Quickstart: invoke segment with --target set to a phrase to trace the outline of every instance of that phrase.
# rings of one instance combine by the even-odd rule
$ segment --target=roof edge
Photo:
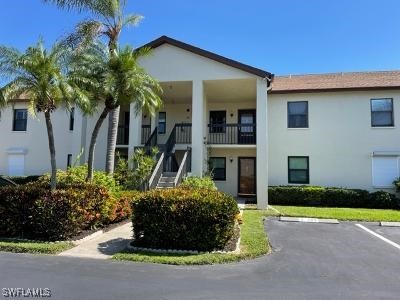
[[[267,78],[271,80],[273,78],[273,74],[264,70],[254,67],[223,56],[217,54],[200,48],[163,35],[160,37],[138,48],[142,48],[147,47],[154,49],[164,44],[168,44],[182,49],[187,51],[210,59],[229,66],[246,72],[263,78]]]

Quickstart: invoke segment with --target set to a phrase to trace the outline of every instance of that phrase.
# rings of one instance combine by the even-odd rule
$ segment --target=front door
[[[239,178],[238,187],[239,185],[238,194],[241,196],[254,196],[256,193],[256,157],[238,157],[238,180]]]
[[[254,110],[239,110],[238,113],[238,143],[241,144],[255,144],[256,142],[255,126],[256,120],[256,111]]]

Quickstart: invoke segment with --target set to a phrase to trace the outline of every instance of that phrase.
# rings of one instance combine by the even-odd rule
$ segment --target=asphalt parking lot
[[[359,227],[354,222],[342,222],[338,224],[327,224],[282,222],[275,219],[267,219],[265,225],[273,250],[271,254],[252,260],[232,264],[209,266],[174,266],[89,259],[55,256],[0,253],[0,288],[20,287],[25,288],[50,288],[52,299],[211,299],[294,299],[298,300],[343,299],[400,299],[400,250]],[[381,234],[394,242],[398,241],[400,228],[382,228],[375,224],[361,223],[368,229]]]

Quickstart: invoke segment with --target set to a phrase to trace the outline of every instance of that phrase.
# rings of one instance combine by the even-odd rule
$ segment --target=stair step
[[[178,172],[163,172],[162,175],[162,177],[176,177],[177,173]]]
[[[159,181],[159,183],[172,183],[174,182],[176,177],[161,177]]]
[[[172,182],[158,182],[157,187],[162,187],[160,188],[165,187],[169,187],[173,188],[174,187],[174,183]]]

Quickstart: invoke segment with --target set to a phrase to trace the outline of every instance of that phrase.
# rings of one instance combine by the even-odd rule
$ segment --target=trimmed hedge
[[[4,187],[0,191],[0,213],[2,220],[0,223],[0,236],[5,237],[14,237],[52,241],[57,240],[65,240],[79,233],[84,230],[91,229],[115,222],[130,216],[130,203],[124,199],[120,201],[113,198],[106,188],[88,184],[72,186],[62,189],[58,189],[54,191],[50,191],[45,184],[34,183],[30,183],[25,185]]]
[[[209,251],[216,249],[222,249],[230,238],[233,236],[235,220],[236,216],[239,212],[237,204],[234,198],[221,192],[210,190],[184,189],[179,188],[177,189],[155,190],[144,193],[135,201],[132,202],[132,220],[135,243],[136,246],[153,248],[174,249]]]
[[[355,189],[331,188],[308,186],[277,186],[268,188],[269,203],[273,205],[317,206],[332,207],[342,207],[365,208],[397,209],[400,208],[399,201],[394,194],[383,191],[379,191],[371,193],[365,190]]]
[[[7,177],[11,180],[17,184],[22,185],[29,183],[35,182],[41,177],[38,175],[32,175],[28,176],[17,176]]]
[[[209,176],[200,177],[196,176],[190,176],[185,178],[180,186],[183,188],[200,189],[204,189],[217,190],[217,188],[212,178]]]

